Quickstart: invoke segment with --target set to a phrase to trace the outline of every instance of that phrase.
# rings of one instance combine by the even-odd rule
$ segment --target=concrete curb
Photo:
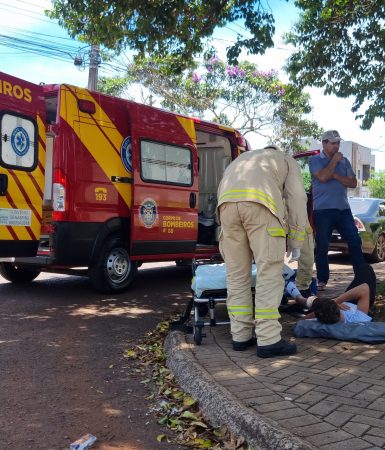
[[[180,386],[198,400],[203,412],[213,426],[225,426],[237,436],[242,436],[248,443],[252,450],[312,450],[316,448],[281,428],[276,422],[260,416],[253,410],[240,403],[238,399],[217,383],[213,377],[195,361],[191,351],[191,344],[187,343],[185,335],[178,331],[171,331],[165,341],[165,350],[167,358],[167,365],[173,373]]]

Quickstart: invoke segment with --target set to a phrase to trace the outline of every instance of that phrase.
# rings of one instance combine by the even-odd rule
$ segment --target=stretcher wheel
[[[202,341],[202,327],[200,326],[195,326],[194,337],[194,341],[196,344],[197,345],[201,345]]]

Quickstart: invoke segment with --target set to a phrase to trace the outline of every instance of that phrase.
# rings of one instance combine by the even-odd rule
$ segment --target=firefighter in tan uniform
[[[302,296],[308,297],[313,294],[310,287],[312,281],[314,261],[314,241],[313,230],[309,222],[307,222],[305,230],[305,235],[303,244],[301,248],[301,252],[300,257],[298,261],[298,267],[296,279],[296,283],[297,287],[301,292]]]
[[[234,350],[241,351],[256,343],[252,333],[255,325],[257,339],[257,356],[266,357],[292,354],[296,353],[296,346],[281,339],[278,307],[280,303],[284,286],[282,271],[287,235],[288,250],[294,260],[298,260],[305,233],[305,226],[307,222],[306,197],[298,165],[292,157],[285,155],[277,146],[269,146],[261,150],[245,152],[233,161],[227,168],[218,189],[218,218],[221,225],[220,250],[226,264],[227,272],[227,306],[230,318]],[[257,267],[257,279],[255,289],[255,310],[253,312],[251,286],[251,268],[253,257]],[[285,224],[285,207],[287,215]]]
[[[296,276],[296,284],[301,293],[305,298],[315,294],[311,289],[311,285],[313,277],[314,259],[314,237],[312,225],[310,224],[309,220],[307,220],[303,245],[302,244],[300,257],[298,261],[298,268]],[[307,192],[307,208],[308,218],[312,211],[312,207],[313,203],[312,198],[312,192]]]

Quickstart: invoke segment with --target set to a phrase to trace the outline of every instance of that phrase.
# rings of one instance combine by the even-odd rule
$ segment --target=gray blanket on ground
[[[293,330],[294,336],[299,337],[327,338],[348,341],[359,341],[372,344],[385,343],[385,322],[348,323],[339,323],[330,325],[321,323],[317,320],[300,320],[294,325]]]

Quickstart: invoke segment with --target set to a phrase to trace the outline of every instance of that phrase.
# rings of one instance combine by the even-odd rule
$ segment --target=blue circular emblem
[[[123,140],[121,147],[121,158],[124,166],[128,172],[132,173],[132,154],[131,137],[129,136]]]
[[[16,127],[13,131],[11,135],[11,144],[14,151],[18,156],[24,156],[28,152],[30,145],[30,139],[28,134],[26,130],[22,127]]]
[[[157,206],[155,201],[151,199],[145,199],[142,203],[139,209],[140,217],[143,224],[146,228],[152,228],[152,226],[156,223],[158,216]]]

